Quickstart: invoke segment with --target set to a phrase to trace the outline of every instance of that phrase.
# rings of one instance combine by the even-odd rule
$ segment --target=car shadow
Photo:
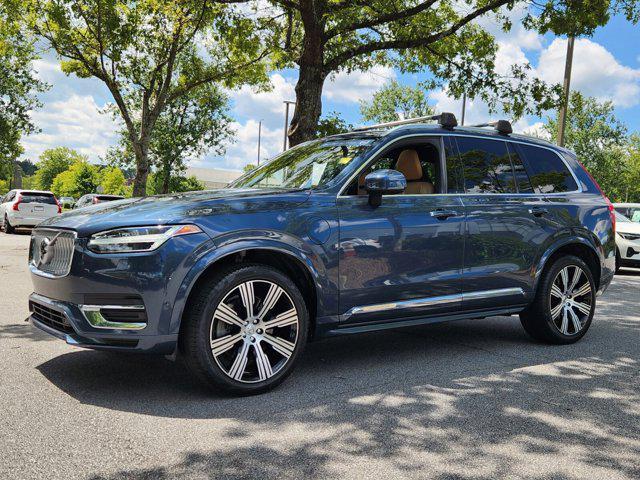
[[[213,393],[194,381],[182,365],[162,358],[91,351],[74,351],[42,363],[37,369],[53,384],[82,404],[159,418],[220,421],[212,439],[203,438],[201,448],[187,451],[179,460],[148,468],[127,468],[101,479],[167,479],[188,476],[199,478],[282,478],[333,477],[352,467],[378,477],[377,461],[392,469],[391,476],[428,476],[436,478],[466,478],[472,470],[476,478],[510,477],[526,473],[529,478],[574,478],[577,470],[593,478],[640,477],[640,357],[638,353],[640,314],[636,308],[619,314],[637,303],[620,294],[627,280],[620,278],[601,307],[589,333],[577,344],[558,347],[533,343],[524,333],[516,317],[471,320],[337,338],[310,344],[294,374],[276,390],[259,396],[236,398]]]

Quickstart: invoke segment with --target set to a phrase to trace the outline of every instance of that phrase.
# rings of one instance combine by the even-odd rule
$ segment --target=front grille
[[[48,229],[36,229],[32,231],[30,250],[30,264],[38,271],[50,276],[61,277],[68,274],[71,266],[75,243],[75,236],[74,232],[62,230]]]
[[[30,304],[30,310],[32,313],[33,318],[48,326],[65,333],[73,334],[74,330],[64,314],[61,312],[53,309],[48,306],[31,301]]]

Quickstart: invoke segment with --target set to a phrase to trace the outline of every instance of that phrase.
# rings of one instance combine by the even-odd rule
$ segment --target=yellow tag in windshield
[[[339,161],[340,164],[347,164],[354,158],[352,157],[342,157]]]

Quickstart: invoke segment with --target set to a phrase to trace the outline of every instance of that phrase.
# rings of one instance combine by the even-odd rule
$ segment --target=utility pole
[[[462,103],[461,122],[461,126],[464,126],[465,119],[466,103],[466,92],[467,91],[463,92]]]
[[[563,103],[559,111],[558,120],[558,125],[557,142],[559,146],[563,147],[565,142],[565,132],[567,112],[569,105],[570,82],[571,76],[572,65],[574,46],[575,37],[569,35],[568,39],[563,86]]]
[[[283,151],[287,150],[288,137],[288,133],[289,111],[290,105],[294,105],[297,103],[293,101],[282,101],[285,105],[285,115],[284,132],[283,147]]]
[[[258,138],[258,143],[257,162],[257,166],[261,165],[260,164],[260,159],[261,139],[261,130],[262,120],[259,121]]]

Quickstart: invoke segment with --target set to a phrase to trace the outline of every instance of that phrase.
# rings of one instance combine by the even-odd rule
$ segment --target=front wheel
[[[180,336],[180,350],[190,370],[208,385],[227,392],[237,394],[256,394],[272,389],[284,380],[291,372],[306,343],[309,324],[308,311],[301,293],[293,281],[278,270],[264,265],[251,264],[233,267],[220,273],[202,284],[195,293],[183,320],[184,326]]]
[[[592,321],[596,302],[595,294],[596,290],[592,273],[583,260],[574,256],[567,256],[558,259],[543,273],[534,302],[527,310],[520,315],[522,324],[526,332],[536,340],[557,344],[567,344],[576,342],[585,335]]]

